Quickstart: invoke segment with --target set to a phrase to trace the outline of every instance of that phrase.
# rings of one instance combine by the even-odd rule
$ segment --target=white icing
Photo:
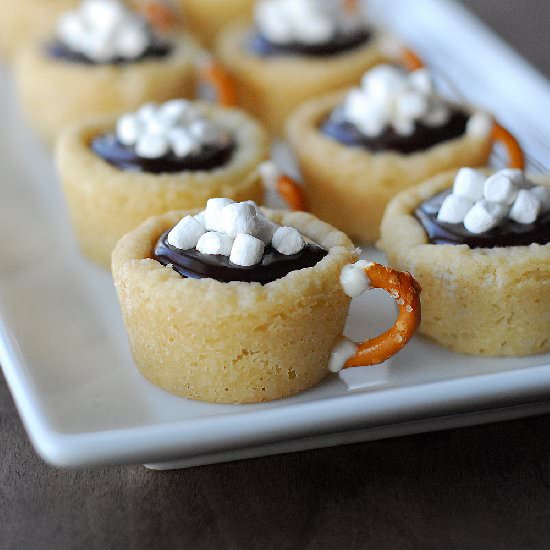
[[[84,55],[91,60],[98,63],[106,63],[116,59],[133,60],[141,57],[150,45],[153,38],[151,30],[145,19],[126,7],[118,0],[83,0],[77,9],[64,13],[59,19],[57,25],[57,39],[73,51]]]
[[[359,296],[371,288],[371,282],[364,269],[373,264],[365,260],[360,260],[353,264],[347,265],[342,270],[340,277],[340,282],[345,294],[352,298],[358,297]]]
[[[180,158],[184,158],[198,154],[202,148],[209,146],[226,146],[230,139],[228,132],[215,122],[194,103],[182,99],[169,101],[161,105],[150,103],[144,105],[136,112],[123,115],[118,119],[116,127],[116,137],[125,146],[134,147],[137,155],[143,158],[160,158],[170,153]]]
[[[413,134],[416,121],[436,128],[446,123],[449,119],[451,112],[447,104],[434,91],[430,74],[426,69],[420,69],[410,73],[400,68],[390,65],[380,65],[366,73],[361,82],[361,87],[351,90],[342,105],[333,113],[333,117],[351,123],[367,137],[376,137],[388,128],[393,128],[398,134],[406,136]]]
[[[333,349],[329,361],[328,368],[330,372],[337,373],[343,369],[347,361],[356,354],[358,347],[359,346],[344,336],[343,335]]]
[[[360,13],[351,12],[345,8],[343,0],[260,0],[256,3],[255,14],[256,24],[261,34],[270,41],[276,44],[288,44],[292,43],[305,44],[324,44],[330,42],[334,37],[344,34],[352,33],[365,28],[365,24]]]
[[[438,221],[446,223],[463,223],[465,228],[473,234],[479,234],[487,232],[508,220],[523,224],[535,223],[539,216],[550,210],[550,190],[542,186],[538,186],[527,180],[523,172],[519,170],[505,169],[497,172],[488,178],[480,171],[469,168],[463,168],[457,173],[452,192],[444,201],[437,216]]]

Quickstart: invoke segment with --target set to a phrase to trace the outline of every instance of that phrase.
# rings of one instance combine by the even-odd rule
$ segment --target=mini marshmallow
[[[200,119],[191,123],[188,129],[190,134],[200,142],[206,145],[217,145],[225,143],[227,139],[227,135],[216,125],[207,120]]]
[[[449,223],[462,223],[464,220],[466,215],[473,206],[475,202],[465,197],[455,194],[451,194],[446,197],[442,204],[436,219],[440,222]]]
[[[413,71],[410,75],[409,78],[410,83],[416,90],[421,92],[426,95],[431,95],[433,92],[433,82],[430,73],[427,69],[424,68]]]
[[[300,232],[294,228],[284,226],[286,227],[279,227],[275,232],[272,239],[272,245],[275,250],[284,255],[293,255],[299,253],[305,246],[305,242]]]
[[[264,252],[265,246],[263,242],[255,237],[247,234],[238,234],[235,238],[229,259],[233,264],[246,267],[256,265],[261,262]]]
[[[150,158],[148,159],[160,158],[166,155],[169,150],[169,141],[163,134],[145,134],[140,137],[137,142],[135,147],[135,151],[137,155],[143,158]]]
[[[345,294],[352,298],[358,297],[359,296],[371,288],[371,283],[370,279],[365,272],[365,268],[369,267],[373,263],[363,260],[358,260],[355,264],[347,265],[343,268],[340,277],[340,282]]]
[[[404,117],[410,119],[418,119],[428,115],[428,101],[426,96],[418,92],[407,92],[400,95],[397,100],[397,116]]]
[[[168,233],[167,240],[168,244],[182,250],[188,250],[194,248],[205,233],[205,227],[196,217],[186,216]]]
[[[221,221],[221,213],[224,208],[234,202],[233,200],[225,198],[213,198],[208,200],[205,212],[205,225],[207,230],[212,231],[224,231]]]
[[[278,180],[281,174],[275,163],[270,160],[261,163],[258,168],[259,173],[265,188],[271,190],[276,190]]]
[[[486,138],[490,133],[493,129],[494,125],[494,119],[489,114],[482,112],[475,112],[470,118],[467,124],[466,133],[471,136],[481,138]]]
[[[506,215],[507,209],[503,205],[482,199],[474,204],[474,205],[465,216],[464,223],[465,228],[472,233],[477,234],[486,232],[497,226]]]
[[[200,144],[190,135],[188,131],[182,128],[173,128],[168,134],[168,139],[172,150],[175,155],[182,158],[197,154],[200,150]]]
[[[116,131],[116,135],[119,142],[126,146],[132,146],[136,144],[143,130],[143,125],[135,115],[131,114],[125,114],[117,122]]]
[[[445,105],[441,103],[441,104],[431,106],[425,115],[422,120],[425,124],[431,127],[439,127],[445,124],[449,120],[450,116],[450,112],[449,108]]]
[[[233,238],[223,233],[217,232],[206,232],[201,236],[196,245],[196,250],[203,254],[230,256],[234,242]]]
[[[530,189],[530,190],[533,195],[538,198],[541,203],[541,213],[545,213],[550,211],[550,188],[542,186],[536,186]]]
[[[520,180],[518,179],[517,174],[505,171],[500,171],[490,177],[485,181],[484,188],[484,198],[491,202],[501,203],[507,205],[511,205],[514,201],[518,193],[518,191],[515,182]]]
[[[256,210],[253,205],[242,203],[232,203],[223,208],[220,215],[220,224],[224,232],[233,237],[241,233],[254,234],[256,230]]]
[[[258,215],[256,219],[256,227],[255,236],[264,242],[265,245],[267,246],[271,245],[275,232],[279,229],[279,225],[266,218],[262,215]]]
[[[134,21],[127,21],[118,26],[114,39],[114,45],[117,55],[125,59],[134,59],[140,57],[146,50],[150,41],[148,34],[141,23]]]
[[[174,100],[170,100],[161,105],[158,110],[158,115],[163,119],[175,123],[181,122],[185,118],[191,113],[196,111],[190,101],[182,99],[176,99]]]
[[[205,212],[204,210],[197,214],[193,217],[206,228],[205,216]]]
[[[526,190],[523,189],[518,192],[509,214],[510,219],[521,224],[530,224],[535,222],[541,210],[541,202],[533,191],[532,189]]]
[[[328,367],[329,371],[333,373],[338,373],[343,369],[347,361],[356,354],[358,347],[354,342],[345,337],[341,337],[333,349],[329,360]]]
[[[474,202],[482,198],[486,179],[484,174],[478,170],[470,168],[461,168],[456,175],[453,187],[453,194],[464,197]]]

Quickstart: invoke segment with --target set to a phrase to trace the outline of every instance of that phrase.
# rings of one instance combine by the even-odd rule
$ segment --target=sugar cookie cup
[[[60,15],[78,4],[78,0],[57,0],[53,3],[42,0],[0,0],[0,57],[9,61],[13,59],[19,49],[27,44],[46,38],[55,27],[57,19]]]
[[[330,374],[329,365],[334,372],[343,366],[353,366],[354,361],[366,364],[383,360],[400,349],[412,334],[407,334],[396,348],[395,344],[381,356],[376,352],[385,346],[377,342],[374,350],[364,351],[349,342],[342,343],[342,334],[350,301],[341,284],[342,271],[357,259],[355,248],[347,236],[309,214],[301,212],[263,211],[272,221],[295,228],[327,250],[328,254],[313,267],[298,270],[268,284],[238,282],[224,283],[209,278],[197,279],[183,278],[170,267],[166,267],[152,258],[155,244],[160,236],[187,214],[196,214],[197,210],[189,212],[174,212],[150,219],[120,240],[113,254],[112,271],[135,363],[140,372],[155,385],[182,397],[222,403],[252,403],[283,398],[312,387]],[[405,275],[392,273],[387,277],[395,279]],[[415,288],[413,300],[419,296]],[[397,335],[386,337],[387,342]],[[415,324],[407,322],[409,328]]]
[[[45,141],[52,144],[65,126],[75,123],[86,117],[97,116],[136,109],[147,101],[163,102],[175,98],[194,98],[197,80],[196,61],[199,50],[193,38],[181,35],[173,39],[171,52],[162,58],[145,59],[118,65],[110,64],[91,65],[75,63],[53,58],[46,54],[41,45],[33,45],[22,50],[16,61],[15,74],[22,109],[31,124]]]
[[[265,132],[252,118],[242,112],[205,103],[201,105],[214,122],[218,122],[232,134],[235,144],[234,153],[225,164],[212,170],[180,172],[168,174],[157,174],[122,170],[108,163],[91,150],[90,143],[96,137],[113,131],[117,118],[111,117],[97,119],[68,128],[61,136],[56,151],[56,163],[73,226],[82,251],[89,259],[106,267],[110,265],[111,253],[120,237],[133,229],[150,216],[158,215],[176,208],[190,209],[202,206],[208,198],[223,196],[237,200],[254,200],[262,203],[264,190],[257,166],[268,156],[268,142]]]
[[[374,242],[379,236],[379,228],[384,210],[390,199],[400,192],[438,173],[460,166],[482,166],[488,161],[493,143],[491,132],[481,133],[466,133],[459,137],[412,154],[403,154],[395,152],[371,152],[363,148],[345,145],[319,131],[321,124],[338,105],[346,98],[347,92],[340,92],[308,101],[296,110],[288,121],[287,132],[292,149],[298,160],[305,184],[305,192],[309,209],[316,215],[344,231],[354,239],[363,242]]]
[[[426,232],[413,213],[419,205],[436,194],[452,186],[455,175],[454,171],[441,174],[426,182],[400,194],[390,202],[383,218],[379,245],[385,252],[393,268],[409,270],[423,287],[421,332],[451,350],[472,355],[505,356],[538,354],[550,351],[550,244],[482,249],[472,249],[466,245],[450,245],[430,244]],[[550,178],[540,179],[533,177],[533,181],[550,187]]]
[[[250,25],[245,22],[235,22],[222,30],[218,37],[215,50],[218,58],[232,77],[236,87],[239,105],[257,116],[273,134],[279,135],[283,134],[286,120],[292,111],[307,99],[345,87],[353,85],[367,69],[386,60],[380,48],[381,39],[376,33],[363,45],[343,53],[317,57],[296,55],[262,57],[251,51],[247,44],[250,34]]]

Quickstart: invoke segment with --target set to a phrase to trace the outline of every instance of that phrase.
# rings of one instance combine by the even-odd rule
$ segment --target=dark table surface
[[[60,470],[47,466],[35,455],[24,432],[7,389],[0,376],[0,549],[119,549],[180,548],[235,549],[346,548],[462,550],[476,549],[493,550],[549,550],[550,542],[550,416],[500,424],[308,452],[170,472],[150,472],[139,466],[77,471]],[[550,77],[550,2],[546,0],[467,0],[467,4]]]

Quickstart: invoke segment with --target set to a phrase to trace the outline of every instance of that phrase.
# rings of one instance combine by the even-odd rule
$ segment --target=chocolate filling
[[[173,247],[167,243],[167,231],[158,240],[154,250],[153,258],[165,266],[170,266],[183,277],[196,279],[210,278],[223,282],[239,281],[246,282],[257,282],[263,285],[284,277],[290,272],[314,266],[329,253],[317,244],[309,243],[297,254],[288,256],[280,253],[271,247],[266,248],[262,261],[257,265],[248,267],[238,266],[230,262],[226,256],[203,254],[194,249],[182,251]]]
[[[333,37],[330,42],[318,44],[307,44],[296,42],[281,44],[274,43],[270,41],[258,31],[253,34],[250,40],[250,48],[253,53],[262,57],[298,55],[307,56],[323,56],[334,55],[348,51],[365,45],[371,38],[372,34],[368,29],[361,29],[351,33],[339,34]]]
[[[489,248],[515,246],[527,246],[531,244],[546,244],[550,242],[550,212],[540,216],[533,224],[521,224],[508,219],[499,226],[483,234],[474,234],[468,231],[461,222],[456,224],[438,222],[437,215],[445,198],[450,194],[452,190],[446,190],[421,204],[415,211],[415,215],[424,228],[432,244],[450,244],[454,245],[465,244],[472,248]]]
[[[132,147],[128,147],[120,143],[112,133],[94,138],[90,145],[94,153],[110,164],[124,170],[158,174],[163,173],[174,173],[186,171],[193,171],[212,170],[224,166],[231,158],[236,146],[232,140],[223,145],[211,146],[203,146],[199,153],[185,157],[178,157],[171,152],[163,157],[151,159],[138,156]]]
[[[47,55],[51,58],[71,63],[90,65],[119,65],[128,64],[141,61],[148,59],[161,59],[167,57],[172,51],[172,46],[168,43],[157,41],[152,41],[147,48],[139,57],[131,59],[120,58],[118,57],[105,62],[99,62],[92,59],[84,54],[73,50],[58,40],[52,40],[46,44],[45,49]]]
[[[388,127],[379,135],[375,137],[369,137],[362,134],[354,124],[340,119],[332,114],[321,126],[321,132],[333,139],[347,146],[360,147],[374,152],[391,151],[408,154],[427,149],[437,144],[460,137],[465,133],[469,117],[464,111],[454,110],[447,122],[443,126],[432,127],[416,121],[414,132],[410,135],[406,136],[398,134],[392,127]]]

